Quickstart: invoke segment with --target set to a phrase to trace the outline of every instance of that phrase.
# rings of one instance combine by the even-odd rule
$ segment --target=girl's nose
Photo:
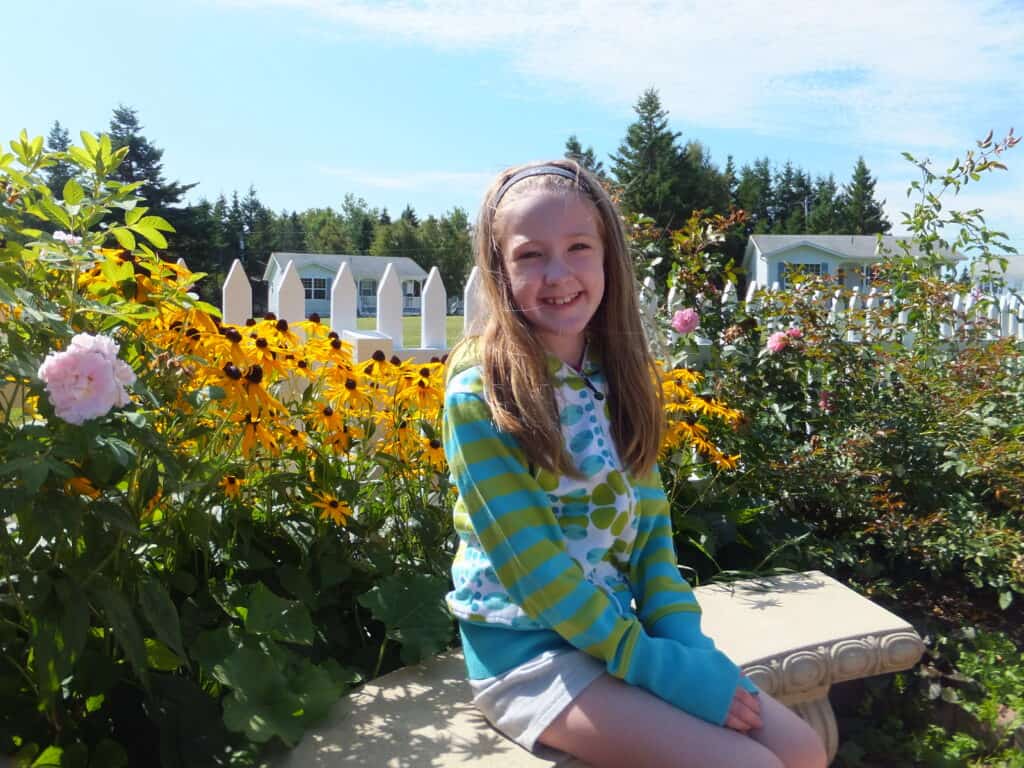
[[[547,260],[545,267],[544,279],[547,284],[557,284],[569,276],[571,272],[563,256],[556,254]]]

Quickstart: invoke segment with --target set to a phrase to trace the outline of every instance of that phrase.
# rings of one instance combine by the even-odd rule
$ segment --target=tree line
[[[262,203],[254,187],[186,205],[185,194],[196,185],[165,179],[162,150],[145,136],[136,109],[121,104],[113,112],[107,131],[115,148],[130,148],[116,175],[117,182],[144,182],[139,192],[150,212],[165,217],[177,230],[167,257],[184,259],[192,270],[211,273],[198,287],[204,299],[219,305],[219,289],[233,260],[240,259],[251,279],[259,280],[272,252],[363,254],[412,258],[425,270],[437,265],[450,296],[461,295],[472,261],[472,225],[468,213],[458,206],[439,216],[420,217],[409,205],[394,219],[385,208],[372,207],[365,199],[346,193],[338,206],[275,212]],[[712,162],[709,149],[696,139],[681,142],[681,133],[672,130],[656,89],[645,90],[634,107],[636,117],[606,167],[591,147],[584,148],[575,134],[567,139],[564,154],[590,169],[613,189],[625,214],[644,214],[661,227],[680,228],[693,211],[726,214],[733,208],[747,211],[746,230],[732,238],[730,250],[740,252],[746,235],[758,233],[872,234],[888,232],[891,226],[875,193],[876,181],[860,157],[847,184],[840,185],[832,174],[814,177],[789,161],[778,167],[765,157],[737,169],[731,155],[722,169]],[[72,174],[70,163],[58,162],[46,169],[48,185],[58,197]],[[46,139],[49,150],[66,152],[71,143],[68,130],[55,121]]]
[[[711,161],[709,149],[696,139],[680,143],[681,133],[671,129],[656,89],[646,89],[635,105],[636,120],[630,125],[616,152],[610,155],[608,168],[598,160],[592,147],[584,148],[575,134],[566,141],[565,154],[613,184],[620,196],[620,207],[627,213],[648,215],[660,227],[679,228],[694,210],[726,215],[731,207],[748,212],[747,234],[872,234],[889,232],[891,225],[884,215],[884,200],[878,201],[875,190],[876,183],[862,157],[857,160],[849,182],[841,186],[832,174],[814,177],[788,160],[779,169],[767,156],[737,170],[731,154],[722,170]]]

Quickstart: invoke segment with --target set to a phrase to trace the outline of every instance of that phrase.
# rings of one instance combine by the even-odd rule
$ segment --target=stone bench
[[[838,731],[827,693],[833,683],[908,669],[918,661],[924,649],[921,639],[908,623],[820,572],[809,572],[721,585],[710,585],[696,589],[704,614],[703,629],[761,688],[785,703],[811,724],[823,739],[831,761],[838,749]],[[468,768],[587,768],[582,762],[564,756],[559,760],[533,755],[498,734],[472,706],[461,653],[449,652],[421,665],[398,670],[370,682],[337,704],[327,722],[310,733],[278,763],[278,768],[365,766],[388,768],[460,767]]]

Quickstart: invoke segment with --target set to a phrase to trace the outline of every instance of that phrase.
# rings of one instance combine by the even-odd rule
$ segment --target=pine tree
[[[622,189],[621,205],[628,213],[642,213],[651,217],[661,226],[680,226],[691,213],[683,196],[683,185],[686,168],[684,152],[677,143],[680,133],[668,129],[667,111],[663,109],[657,91],[653,88],[645,91],[634,107],[638,119],[628,127],[626,136],[613,156],[611,172]]]
[[[745,165],[741,168],[736,189],[736,198],[738,206],[748,213],[748,233],[765,233],[770,232],[774,222],[775,204],[771,169],[769,159],[765,157],[754,162],[753,166]]]
[[[76,175],[70,162],[59,160],[44,170],[47,185],[55,197],[62,197],[65,184]],[[70,148],[71,144],[69,133],[67,129],[63,127],[59,121],[55,121],[46,139],[46,149],[51,152],[65,152]]]
[[[303,227],[306,238],[306,251],[310,253],[349,253],[349,246],[342,217],[329,207],[321,209],[309,209],[302,214]]]
[[[819,177],[814,181],[813,200],[808,223],[808,231],[815,234],[842,234],[841,216],[839,190],[833,175],[826,177]]]
[[[884,213],[884,199],[880,203],[875,197],[875,181],[861,156],[856,163],[850,183],[845,186],[841,211],[841,223],[848,234],[869,234],[886,233],[892,228]]]
[[[589,145],[585,150],[574,133],[566,140],[564,156],[574,161],[592,173],[600,179],[605,179],[604,167],[602,162],[597,159],[593,147]]]
[[[404,221],[413,227],[419,226],[419,220],[411,204],[407,204],[407,205],[400,215],[400,220]]]
[[[112,145],[116,148],[127,146],[129,151],[113,176],[118,181],[129,183],[140,181],[145,183],[139,191],[151,213],[163,216],[174,222],[181,214],[180,209],[176,209],[185,193],[195,185],[191,184],[184,185],[177,182],[168,182],[163,175],[162,155],[164,151],[151,143],[143,134],[136,110],[121,104],[114,110],[109,129]]]

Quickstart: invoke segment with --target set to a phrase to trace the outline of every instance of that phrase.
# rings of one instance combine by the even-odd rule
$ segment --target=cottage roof
[[[840,257],[861,260],[866,262],[875,261],[880,258],[879,242],[876,235],[814,235],[810,234],[782,235],[757,234],[750,237],[750,241],[763,257],[805,245],[826,251]],[[881,247],[895,253],[900,253],[899,242],[910,238],[894,236],[882,236]],[[936,251],[953,261],[962,261],[964,256],[944,248]],[[921,251],[916,245],[912,245],[911,254],[920,255]]]
[[[400,279],[410,279],[425,280],[429,274],[412,259],[405,257],[312,253],[273,252],[268,259],[262,279],[266,281],[270,279],[274,271],[283,272],[289,261],[294,261],[296,268],[301,271],[303,267],[312,265],[319,266],[335,274],[343,263],[348,263],[355,279],[363,277],[381,278],[388,263],[392,263]]]

